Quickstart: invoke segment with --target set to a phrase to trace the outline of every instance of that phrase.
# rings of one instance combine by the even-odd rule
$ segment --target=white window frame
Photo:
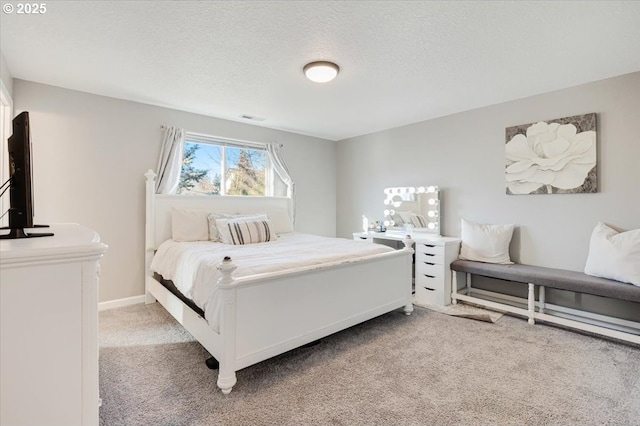
[[[248,149],[262,151],[266,152],[265,173],[265,192],[264,196],[273,196],[275,191],[274,186],[274,172],[267,149],[267,143],[262,143],[231,139],[192,132],[186,131],[184,139],[185,144],[190,143],[206,144],[218,146],[222,147],[221,162],[221,168],[225,173],[221,173],[221,183],[219,196],[226,196],[226,185],[222,184],[226,175],[227,168],[226,163],[226,148],[229,147],[240,149]]]

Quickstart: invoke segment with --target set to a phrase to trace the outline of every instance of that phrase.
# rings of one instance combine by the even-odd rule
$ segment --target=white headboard
[[[287,197],[237,196],[196,196],[155,194],[155,180],[156,174],[150,169],[145,175],[147,179],[146,188],[146,250],[154,250],[163,242],[171,238],[172,233],[171,224],[171,214],[173,208],[193,209],[204,209],[214,211],[223,211],[241,213],[274,210],[287,211],[291,220],[292,216],[292,200]]]

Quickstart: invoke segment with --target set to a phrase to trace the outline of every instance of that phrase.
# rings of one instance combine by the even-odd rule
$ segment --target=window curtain
[[[184,139],[185,133],[183,128],[164,127],[164,134],[162,142],[161,151],[157,169],[156,194],[175,194],[177,190],[179,183],[183,158]]]
[[[279,144],[270,143],[265,146],[272,166],[274,170],[279,177],[287,186],[287,197],[291,198],[292,202],[292,219],[295,224],[295,185],[289,173],[288,169],[280,152],[281,145]]]

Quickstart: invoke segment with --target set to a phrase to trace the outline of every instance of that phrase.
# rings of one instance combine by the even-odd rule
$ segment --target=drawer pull
[[[368,238],[366,237],[362,237],[362,236],[358,238],[365,240]]]
[[[427,253],[422,253],[426,256],[435,256],[435,254]]]
[[[435,263],[427,262],[422,262],[425,264],[433,266],[435,265]]]
[[[422,287],[426,290],[431,291],[435,291],[435,289],[426,287]]]
[[[435,276],[426,274],[422,274],[426,277],[431,278],[435,278]]]
[[[432,248],[436,247],[435,245],[423,244],[425,247],[429,247]]]

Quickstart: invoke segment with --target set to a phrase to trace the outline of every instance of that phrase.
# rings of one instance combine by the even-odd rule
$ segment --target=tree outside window
[[[266,195],[266,183],[268,167],[268,157],[265,150],[223,145],[208,143],[192,142],[187,138],[185,142],[183,162],[177,194],[196,195],[245,195],[262,196]]]

